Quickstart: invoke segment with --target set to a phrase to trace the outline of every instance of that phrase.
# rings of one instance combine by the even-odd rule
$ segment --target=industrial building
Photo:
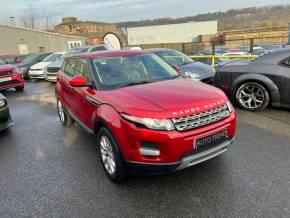
[[[24,28],[5,26],[0,25],[0,54],[27,54],[37,52],[46,52],[65,51],[73,47],[83,45],[85,44],[86,39],[82,37],[72,36],[63,35],[49,32],[39,31]]]
[[[178,24],[160,25],[153,26],[133,27],[127,28],[127,39],[128,45],[152,44],[163,43],[184,43],[193,42],[198,40],[198,36],[203,35],[216,34],[218,31],[218,25],[217,21],[207,21],[203,22],[191,22]]]
[[[62,18],[62,23],[59,24],[55,26],[55,32],[61,34],[79,36],[86,37],[88,42],[88,44],[99,44],[103,43],[103,39],[106,34],[109,33],[113,33],[117,35],[118,35],[117,27],[113,24],[109,23],[90,21],[81,21],[76,19],[78,18],[74,17],[64,17],[66,18]]]

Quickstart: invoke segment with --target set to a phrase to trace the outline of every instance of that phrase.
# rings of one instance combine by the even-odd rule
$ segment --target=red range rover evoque
[[[4,63],[1,59],[0,62],[0,90],[12,88],[15,88],[17,92],[18,91],[22,91],[24,88],[24,80],[21,73],[18,70],[15,66],[8,64]]]
[[[216,88],[202,83],[183,78],[172,68],[156,55],[141,51],[111,51],[87,54],[83,54],[65,59],[58,76],[56,91],[58,113],[62,124],[66,126],[76,122],[90,132],[97,136],[97,144],[104,169],[108,177],[115,182],[120,182],[125,176],[129,169],[144,173],[155,173],[185,169],[194,165],[212,158],[225,152],[234,140],[236,125],[236,115],[233,107],[223,92]]]

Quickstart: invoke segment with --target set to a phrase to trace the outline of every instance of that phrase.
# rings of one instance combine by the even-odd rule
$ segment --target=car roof
[[[101,51],[90,53],[82,53],[74,55],[75,56],[67,57],[68,58],[88,58],[105,57],[124,56],[131,55],[143,54],[147,54],[151,53],[147,51],[127,50],[118,50],[116,51],[108,50],[106,51]]]
[[[290,48],[281,48],[283,49],[279,49],[263,54],[255,59],[254,58],[253,63],[262,63],[269,64],[278,63],[282,60],[288,57],[290,57]]]
[[[16,57],[21,55],[13,54],[0,54],[0,58],[9,57]]]
[[[176,51],[176,50],[168,48],[149,48],[151,49],[146,49],[143,51],[149,51],[155,53],[153,52],[166,51]]]

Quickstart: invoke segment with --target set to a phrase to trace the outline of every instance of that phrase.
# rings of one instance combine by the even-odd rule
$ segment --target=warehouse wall
[[[61,35],[53,33],[46,32],[40,31],[35,31],[28,29],[3,26],[0,25],[0,54],[11,54],[26,53],[26,52],[30,53],[42,51],[49,52],[61,51],[65,51],[69,49],[72,44],[73,43],[77,42],[81,45],[85,44],[85,38],[79,37]]]
[[[179,24],[161,25],[152,26],[136,27],[128,28],[127,30],[128,44],[131,45],[145,44],[168,43],[183,43],[192,42],[200,35],[217,34],[217,21],[208,21],[206,22],[192,22]]]

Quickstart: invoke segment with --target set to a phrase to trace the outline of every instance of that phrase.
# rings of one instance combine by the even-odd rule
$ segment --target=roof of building
[[[114,24],[110,23],[101,22],[91,21],[78,21],[74,22],[64,22],[56,25],[55,27],[66,25],[74,24],[74,25],[82,23],[94,24],[101,25],[109,25],[114,26]]]
[[[85,38],[83,37],[77,36],[67,35],[61,34],[50,32],[43,31],[39,30],[35,30],[27,28],[19,27],[14,27],[2,25],[0,25],[0,29],[1,27],[4,28],[8,28],[12,29],[16,30],[15,29],[19,30],[28,31],[39,33],[47,34],[49,35],[60,36],[74,38]]]

